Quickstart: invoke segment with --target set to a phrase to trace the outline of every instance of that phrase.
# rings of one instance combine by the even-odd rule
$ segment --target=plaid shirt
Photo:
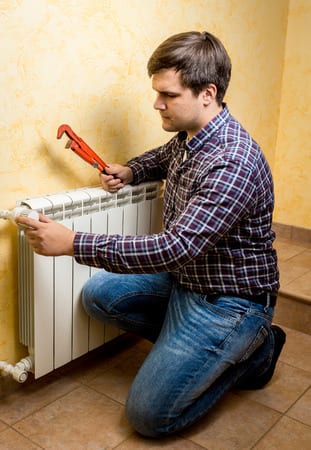
[[[276,293],[279,286],[276,253],[272,246],[274,235],[271,226],[274,201],[272,176],[266,160],[258,145],[235,119],[229,113],[228,109],[224,104],[224,109],[186,144],[186,132],[180,132],[164,145],[134,158],[126,164],[133,170],[135,184],[149,180],[167,179],[164,197],[164,231],[158,234],[127,237],[112,235],[96,235],[77,232],[74,243],[75,257],[79,263],[104,268],[109,271],[127,273],[145,273],[170,272],[178,283],[187,289],[205,294],[258,295],[264,292]]]

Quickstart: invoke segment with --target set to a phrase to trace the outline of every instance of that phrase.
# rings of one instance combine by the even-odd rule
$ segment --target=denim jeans
[[[126,406],[127,417],[134,428],[144,436],[158,437],[182,430],[195,422],[209,411],[224,394],[238,383],[243,385],[243,378],[248,379],[262,374],[271,362],[274,346],[274,338],[270,327],[273,315],[273,308],[254,303],[240,297],[221,296],[214,298],[186,290],[175,284],[169,274],[142,274],[138,275],[116,274],[99,271],[86,283],[83,293],[83,304],[86,311],[91,317],[140,335],[155,343],[137,374],[130,390]]]

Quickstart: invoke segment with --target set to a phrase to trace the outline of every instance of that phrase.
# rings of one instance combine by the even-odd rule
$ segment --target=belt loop
[[[270,306],[270,293],[267,293],[267,301],[266,305],[264,309],[264,310],[267,314],[267,312]]]

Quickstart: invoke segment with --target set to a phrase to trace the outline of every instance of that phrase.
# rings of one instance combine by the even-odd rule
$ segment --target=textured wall
[[[275,221],[280,223],[308,228],[311,228],[311,105],[311,4],[310,0],[291,0],[290,5],[284,69],[280,115],[274,174],[275,178],[276,198]]]
[[[287,18],[288,0],[146,0],[41,0],[1,0],[0,5],[0,99],[0,177],[1,181],[0,208],[13,208],[17,199],[98,183],[97,173],[71,152],[64,149],[64,141],[56,141],[56,129],[62,123],[67,123],[97,151],[102,152],[108,162],[122,162],[146,149],[164,142],[170,136],[161,130],[157,113],[152,109],[153,93],[145,69],[147,60],[154,48],[165,38],[174,33],[193,29],[201,31],[205,29],[218,35],[227,47],[233,62],[233,76],[227,99],[233,112],[261,144],[273,167],[276,143]],[[27,351],[18,344],[17,277],[16,232],[13,225],[2,222],[0,226],[0,358],[13,362]]]

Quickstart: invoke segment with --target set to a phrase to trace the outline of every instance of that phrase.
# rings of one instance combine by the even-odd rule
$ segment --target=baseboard
[[[274,222],[272,227],[275,232],[277,237],[285,239],[287,239],[306,244],[310,244],[311,242],[311,229],[300,227],[283,224]]]

